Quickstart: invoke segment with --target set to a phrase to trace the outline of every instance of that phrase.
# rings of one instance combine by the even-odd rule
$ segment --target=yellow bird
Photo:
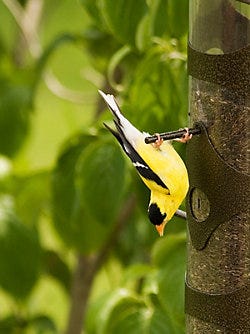
[[[159,138],[154,144],[146,144],[145,139],[149,134],[138,130],[123,116],[115,100],[113,95],[106,94],[101,91],[99,91],[114,116],[114,121],[117,131],[113,130],[109,126],[105,125],[117,139],[125,152],[131,160],[138,172],[142,180],[151,191],[151,195],[148,210],[148,215],[152,224],[154,224],[160,236],[163,235],[166,223],[172,218],[186,195],[189,186],[187,170],[183,161],[173,147],[170,141],[163,141]],[[192,137],[187,133],[186,139],[180,141],[186,141]]]

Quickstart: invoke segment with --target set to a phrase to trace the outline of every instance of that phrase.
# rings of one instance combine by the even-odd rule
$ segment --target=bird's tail
[[[124,137],[134,148],[136,147],[136,143],[138,139],[144,137],[144,135],[129,122],[122,114],[117,104],[113,95],[103,93],[100,89],[99,92],[101,96],[102,96],[114,116],[114,122],[116,126],[118,133],[105,124],[104,124],[118,140],[123,147],[124,145]]]
[[[144,181],[145,183],[145,180],[152,181],[163,188],[167,189],[167,187],[157,174],[153,171],[142,157],[138,151],[138,146],[145,145],[145,148],[149,148],[144,141],[145,137],[149,134],[143,133],[138,130],[122,115],[116,102],[112,95],[107,95],[100,91],[99,92],[106,102],[115,117],[114,122],[116,126],[117,132],[108,126],[109,125],[104,124],[107,128],[116,138],[119,142],[125,152],[130,159]]]

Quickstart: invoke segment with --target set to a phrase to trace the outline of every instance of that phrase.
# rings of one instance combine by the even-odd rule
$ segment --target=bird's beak
[[[160,236],[163,236],[164,232],[164,229],[167,222],[163,222],[163,223],[159,225],[155,225],[156,228]]]

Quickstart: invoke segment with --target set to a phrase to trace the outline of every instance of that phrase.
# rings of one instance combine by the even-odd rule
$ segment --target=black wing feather
[[[153,172],[153,171],[147,164],[134,148],[130,143],[125,136],[119,123],[119,121],[114,121],[115,124],[118,132],[115,131],[111,128],[105,124],[104,124],[107,129],[114,135],[120,144],[127,155],[131,160],[140,175],[146,179],[154,181],[157,184],[162,187],[166,189],[168,189],[167,187],[157,174]]]

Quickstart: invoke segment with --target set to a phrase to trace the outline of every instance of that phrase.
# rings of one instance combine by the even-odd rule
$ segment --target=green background
[[[153,133],[174,130],[187,125],[187,99],[186,48],[188,20],[188,1],[162,0],[126,0],[36,1],[42,6],[39,14],[34,8],[30,19],[23,19],[36,0],[24,1],[11,1],[11,7],[0,1],[0,234],[0,333],[61,333],[67,329],[70,318],[70,306],[77,301],[71,296],[72,280],[76,275],[80,258],[85,265],[79,284],[83,284],[89,293],[78,303],[84,310],[81,322],[82,332],[90,334],[99,333],[184,333],[185,222],[175,217],[168,225],[164,237],[160,239],[147,217],[149,193],[116,142],[104,128],[102,122],[111,122],[111,116],[97,92],[98,88],[115,95],[126,117],[139,129]],[[181,155],[185,160],[185,146],[175,145]],[[25,22],[35,24],[35,30],[25,30]],[[33,51],[38,44],[39,52]],[[93,268],[92,277],[87,277]]]

